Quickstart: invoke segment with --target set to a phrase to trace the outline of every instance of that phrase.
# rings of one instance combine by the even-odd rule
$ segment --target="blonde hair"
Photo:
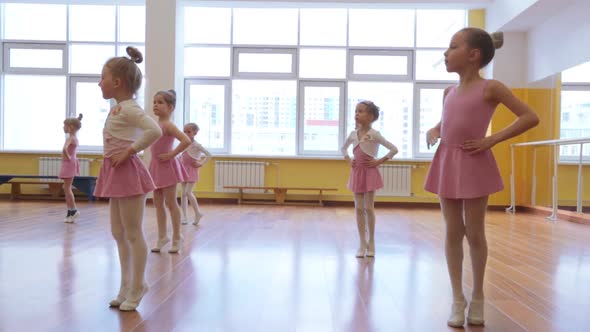
[[[502,32],[495,32],[491,34],[482,29],[470,27],[460,30],[460,32],[464,32],[467,34],[466,38],[466,42],[471,48],[475,49],[479,49],[481,53],[481,57],[480,68],[482,68],[489,64],[494,57],[495,53],[495,50],[503,47],[504,37]]]
[[[159,91],[154,95],[158,96],[158,95],[162,96],[166,103],[174,108],[176,107],[176,94],[175,90],[171,89],[166,91],[163,90]]]
[[[77,130],[79,130],[81,127],[81,121],[83,117],[83,114],[79,113],[78,117],[72,118],[66,118],[64,121],[64,125],[69,126],[71,126]]]
[[[198,132],[200,130],[198,125],[195,123],[189,123],[185,124],[185,127],[187,127],[194,131],[194,132]]]
[[[129,46],[125,49],[129,57],[113,57],[106,62],[105,66],[108,67],[113,77],[121,79],[124,83],[126,89],[135,95],[141,86],[143,76],[140,69],[138,68],[137,63],[141,63],[143,60],[143,54],[136,48]]]

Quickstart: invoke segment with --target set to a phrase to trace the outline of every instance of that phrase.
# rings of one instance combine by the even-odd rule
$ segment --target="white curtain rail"
[[[511,144],[511,173],[510,177],[511,205],[505,211],[514,213],[516,205],[515,200],[515,168],[514,147],[532,146],[534,150],[533,157],[532,185],[531,196],[531,205],[535,207],[536,201],[536,170],[537,148],[543,146],[553,146],[553,162],[554,166],[552,182],[552,214],[547,218],[554,222],[557,218],[558,200],[557,183],[559,152],[559,146],[580,144],[580,151],[578,161],[577,205],[576,212],[582,214],[583,182],[582,176],[583,158],[583,145],[590,142],[590,137],[585,138],[548,140],[528,142]]]

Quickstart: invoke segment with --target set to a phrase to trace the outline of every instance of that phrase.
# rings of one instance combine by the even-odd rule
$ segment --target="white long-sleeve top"
[[[351,132],[341,149],[342,156],[349,157],[348,152],[348,147],[352,144],[354,149],[359,144],[361,150],[368,155],[376,158],[378,154],[379,146],[382,145],[388,149],[389,149],[389,153],[386,155],[387,159],[391,159],[398,151],[395,145],[385,139],[378,131],[371,128],[362,138],[358,138],[358,129]]]
[[[193,141],[189,146],[183,153],[198,161],[201,157],[202,154],[205,155],[205,160],[199,162],[204,165],[212,156],[210,152],[203,147],[202,145],[195,141]]]
[[[131,147],[137,152],[142,151],[162,136],[162,131],[157,122],[144,112],[135,100],[131,99],[120,102],[111,112],[107,118],[104,129],[110,135],[115,138],[127,141],[132,141]]]

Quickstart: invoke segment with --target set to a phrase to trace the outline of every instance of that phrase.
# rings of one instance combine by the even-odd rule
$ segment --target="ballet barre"
[[[560,157],[560,146],[565,145],[579,145],[579,155],[577,160],[573,159],[569,161],[577,161],[578,168],[576,213],[583,214],[583,174],[582,170],[583,166],[587,166],[584,159],[583,150],[584,144],[590,144],[590,137],[570,139],[562,139],[538,141],[510,144],[511,154],[511,167],[510,182],[511,204],[505,211],[515,214],[516,208],[515,162],[514,147],[522,147],[533,146],[532,176],[531,201],[531,206],[536,206],[536,190],[537,178],[536,174],[537,164],[537,147],[547,146],[553,149],[553,175],[551,183],[552,185],[552,214],[546,218],[551,221],[556,221],[558,217],[558,172]],[[567,185],[573,186],[571,183]]]
[[[238,189],[238,204],[267,204],[284,205],[288,204],[293,205],[316,205],[323,206],[323,192],[328,191],[337,191],[337,188],[305,187],[298,187],[276,186],[224,186],[225,189]],[[288,190],[299,191],[318,191],[318,203],[304,202],[295,202],[286,200],[286,195]],[[266,191],[273,190],[275,197],[275,201],[266,201],[247,199],[244,196],[244,190],[262,190]]]

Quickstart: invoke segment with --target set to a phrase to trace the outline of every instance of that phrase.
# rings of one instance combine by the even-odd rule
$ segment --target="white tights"
[[[120,294],[123,295],[129,290],[136,293],[141,291],[145,282],[145,270],[147,255],[147,247],[143,231],[142,224],[146,198],[145,194],[135,196],[110,199],[111,232],[117,244],[120,261],[121,271],[121,283]]]
[[[375,214],[374,209],[374,201],[375,191],[362,193],[354,193],[354,199],[355,207],[357,224],[360,241],[360,247],[363,248],[369,247],[374,249]]]
[[[178,242],[181,238],[180,223],[180,210],[178,206],[177,199],[176,185],[154,190],[154,204],[156,208],[156,213],[158,228],[158,238],[163,239],[167,237],[167,224],[165,207],[167,207],[170,213],[172,228],[172,239]]]
[[[183,219],[187,220],[187,209],[189,201],[193,209],[196,218],[201,214],[197,200],[193,192],[193,187],[194,189],[195,182],[183,182],[182,185],[182,192],[181,201],[182,213]]]

